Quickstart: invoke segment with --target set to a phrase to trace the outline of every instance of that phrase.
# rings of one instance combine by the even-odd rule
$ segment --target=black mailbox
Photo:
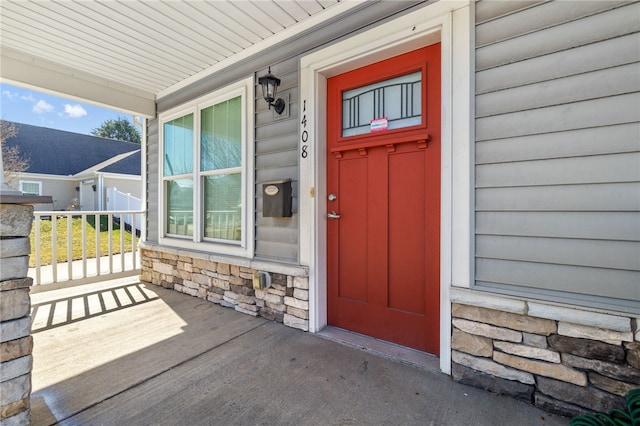
[[[263,184],[263,217],[292,217],[292,191],[291,180],[268,182]]]

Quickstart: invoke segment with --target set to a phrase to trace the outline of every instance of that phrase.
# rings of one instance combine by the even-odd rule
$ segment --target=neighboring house
[[[18,134],[6,141],[7,146],[18,146],[21,155],[29,160],[29,166],[27,170],[19,174],[16,182],[23,193],[37,195],[52,195],[53,205],[36,206],[40,210],[62,210],[73,209],[89,211],[107,209],[106,189],[115,187],[119,191],[140,199],[142,186],[140,145],[131,143],[18,123],[14,123]]]
[[[147,98],[117,86],[148,117],[145,135],[147,234],[142,253],[142,279],[255,316],[260,316],[317,334],[330,325],[439,356],[440,369],[457,380],[529,401],[548,410],[569,414],[620,407],[624,393],[640,385],[640,4],[636,2],[493,1],[405,2],[327,2],[326,18],[297,22],[304,30],[278,32],[273,43],[255,43],[198,74],[185,61],[183,79],[157,89]],[[265,104],[258,82],[269,70],[282,80],[276,97],[284,101],[282,115]],[[176,55],[200,59],[209,49],[193,36]],[[161,31],[190,32],[167,13]],[[129,82],[141,90],[150,77],[134,75]],[[212,16],[220,2],[201,6]],[[135,16],[144,20],[153,10]]]

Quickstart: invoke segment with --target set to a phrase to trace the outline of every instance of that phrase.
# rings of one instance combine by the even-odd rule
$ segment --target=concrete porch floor
[[[456,383],[442,373],[389,359],[372,352],[239,313],[206,301],[130,279],[106,282],[32,294],[34,346],[32,425],[39,425],[412,425],[567,425],[570,419],[549,414],[522,402]]]

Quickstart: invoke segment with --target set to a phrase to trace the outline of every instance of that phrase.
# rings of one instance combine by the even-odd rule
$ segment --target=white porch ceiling
[[[119,0],[0,0],[0,77],[3,81],[77,98],[134,113],[150,116],[155,113],[155,100],[205,75],[315,26],[360,4],[361,0],[237,0],[230,1]]]

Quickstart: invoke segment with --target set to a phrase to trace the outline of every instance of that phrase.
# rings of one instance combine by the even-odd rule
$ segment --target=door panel
[[[388,286],[389,294],[388,307],[418,314],[424,314],[424,307],[425,277],[424,270],[416,265],[421,265],[425,257],[424,243],[425,213],[425,205],[424,152],[413,152],[389,156],[389,187],[395,189],[389,193],[389,255],[389,271]]]
[[[367,173],[367,158],[356,158],[340,162],[340,201],[336,207],[339,211],[347,211],[351,213],[340,218],[341,231],[338,235],[342,254],[339,260],[339,275],[343,284],[339,288],[339,297],[356,301],[367,302],[368,298],[367,273],[365,266],[367,262],[367,199],[366,182],[359,178]]]
[[[335,214],[327,218],[328,324],[437,354],[439,350],[440,142],[440,46],[437,44],[328,79],[328,96],[327,193],[335,195],[327,200],[327,211]]]

